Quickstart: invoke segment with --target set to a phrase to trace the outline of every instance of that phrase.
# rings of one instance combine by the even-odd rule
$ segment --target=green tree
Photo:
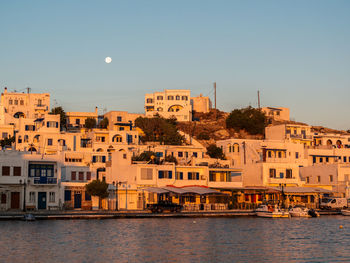
[[[99,208],[101,208],[101,200],[108,197],[109,194],[108,193],[107,188],[108,190],[108,185],[105,181],[101,181],[97,179],[98,180],[94,180],[88,184],[85,185],[86,191],[89,195],[93,196],[97,196],[99,199]]]
[[[222,150],[221,148],[216,146],[215,144],[212,144],[207,147],[207,154],[212,158],[221,159],[225,159],[225,155],[224,155]]]
[[[156,157],[156,153],[152,151],[145,151],[140,154],[132,157],[132,160],[135,161],[145,161],[147,162],[152,161],[152,163],[154,163],[158,164],[159,162],[159,158]]]
[[[99,127],[103,129],[107,129],[109,124],[109,122],[108,118],[104,117],[101,121],[100,120]]]
[[[11,146],[14,141],[15,143],[15,137],[13,136],[11,137],[2,139],[1,141],[0,139],[0,146],[3,148],[7,146]]]
[[[181,145],[184,141],[184,137],[180,135],[176,126],[176,121],[173,119],[166,119],[158,115],[152,118],[146,118],[140,117],[135,120],[135,126],[140,128],[144,132],[144,136],[140,137],[143,142],[150,141],[156,141],[166,145]]]
[[[53,108],[49,114],[56,115],[60,114],[60,128],[62,131],[63,127],[66,127],[67,121],[66,113],[65,112],[61,106]]]
[[[243,130],[253,135],[262,134],[264,134],[264,131],[267,124],[266,116],[265,115],[261,110],[253,108],[249,106],[250,107],[240,109],[236,109],[232,111],[229,115],[226,120],[226,127],[235,129],[236,131]]]
[[[96,119],[94,118],[87,118],[85,121],[85,128],[90,129],[92,129],[96,127]]]

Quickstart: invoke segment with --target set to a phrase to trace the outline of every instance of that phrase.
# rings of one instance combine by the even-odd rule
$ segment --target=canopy
[[[146,191],[155,193],[160,194],[167,193],[171,192],[177,194],[194,194],[203,195],[214,194],[227,195],[224,193],[222,193],[216,190],[205,187],[196,186],[184,187],[182,188],[170,186],[165,186],[167,187],[153,187],[145,188],[144,190]]]

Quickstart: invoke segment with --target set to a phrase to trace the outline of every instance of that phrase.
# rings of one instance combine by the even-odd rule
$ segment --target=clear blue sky
[[[257,106],[257,90],[261,91],[261,105],[266,106],[282,106],[291,108],[291,117],[298,121],[341,129],[350,129],[350,1],[321,1],[267,1],[104,1],[13,1],[0,2],[0,89],[6,86],[11,90],[21,90],[29,86],[33,92],[51,92],[52,105],[62,105],[66,111],[93,111],[95,106],[109,110],[126,110],[132,112],[143,112],[144,94],[165,89],[191,89],[193,95],[203,94],[213,96],[212,83],[216,80],[218,91],[218,107],[225,111],[250,105]],[[107,56],[113,57],[112,63],[106,64],[103,59]]]

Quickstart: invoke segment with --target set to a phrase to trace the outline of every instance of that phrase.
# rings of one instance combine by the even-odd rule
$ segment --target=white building
[[[158,113],[161,116],[165,118],[175,117],[179,121],[192,121],[192,108],[190,100],[190,90],[165,90],[163,91],[145,95],[145,111],[147,117],[151,117]]]

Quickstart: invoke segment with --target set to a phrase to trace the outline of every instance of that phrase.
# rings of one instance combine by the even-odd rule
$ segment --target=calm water
[[[324,216],[319,218],[301,219],[269,219],[244,217],[236,218],[203,218],[147,219],[137,219],[44,221],[29,222],[15,221],[0,221],[0,262],[334,262],[339,261],[350,262],[350,217],[336,216]],[[339,229],[339,225],[343,225],[343,229]]]

